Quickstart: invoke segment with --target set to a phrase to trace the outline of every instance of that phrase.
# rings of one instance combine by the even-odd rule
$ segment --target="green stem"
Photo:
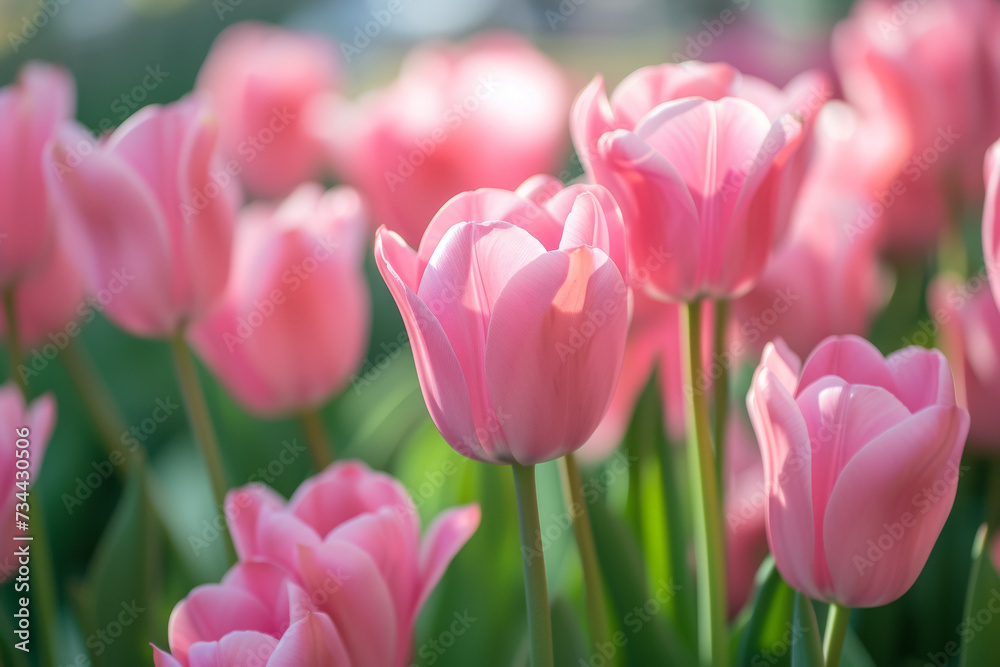
[[[30,494],[30,524],[33,541],[16,543],[15,545],[28,544],[31,555],[30,589],[32,593],[32,612],[39,620],[40,630],[40,664],[44,667],[55,667],[60,644],[57,613],[58,608],[54,567],[51,548],[46,530],[46,523],[40,495],[33,488]]]
[[[719,363],[721,367],[720,375],[713,387],[714,408],[713,423],[713,440],[715,447],[717,483],[720,493],[724,493],[725,457],[726,453],[725,442],[725,433],[728,414],[729,386],[729,368],[725,361],[727,357],[724,353],[726,326],[728,322],[729,302],[725,300],[715,302],[713,348],[713,363]]]
[[[541,544],[541,531],[538,512],[534,465],[524,466],[512,463],[519,520],[530,645],[531,667],[554,667],[554,658],[549,603],[543,554],[535,546]]]
[[[844,641],[849,624],[850,609],[832,602],[829,607],[823,649],[826,667],[839,667]]]
[[[310,453],[317,470],[322,471],[333,462],[332,448],[318,408],[310,408],[300,413],[300,419],[306,438]]]
[[[168,339],[183,400],[192,431],[204,457],[217,507],[224,511],[225,503],[226,483],[223,465],[215,432],[193,360],[182,333],[178,333]],[[229,539],[224,541],[230,563],[235,560],[235,553]]]
[[[22,356],[19,327],[15,303],[15,288],[9,288],[3,291],[3,309],[6,325],[6,343],[9,366],[9,374],[21,391],[22,395],[27,395],[27,388],[24,379],[19,372]]]
[[[585,605],[591,643],[602,646],[609,642],[610,637],[605,600],[589,514],[583,494],[582,482],[578,466],[574,455],[570,453],[560,460],[560,468],[566,508],[572,518],[573,527],[582,566],[585,589]]]
[[[683,353],[685,374],[688,441],[688,460],[692,499],[697,582],[699,652],[702,664],[723,667],[728,665],[727,651],[728,647],[726,616],[727,607],[724,559],[724,547],[719,496],[706,399],[703,392],[696,388],[695,380],[701,367],[701,333],[700,302],[685,303],[682,309],[682,338],[684,342]]]

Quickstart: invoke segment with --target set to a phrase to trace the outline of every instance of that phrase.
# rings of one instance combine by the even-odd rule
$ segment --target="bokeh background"
[[[58,424],[38,483],[60,584],[60,665],[151,665],[150,641],[165,647],[168,612],[195,584],[217,581],[226,568],[209,484],[186,422],[166,343],[132,338],[98,315],[84,325],[76,342],[90,354],[129,427],[142,433],[143,447],[130,452],[123,434],[124,466],[110,465],[80,395],[103,398],[74,384],[65,365],[79,361],[55,349],[27,349],[29,395],[52,391],[58,399]],[[484,527],[458,556],[420,619],[414,664],[456,666],[525,664],[526,658],[520,554],[509,470],[468,462],[443,443],[426,414],[400,317],[370,257],[366,267],[375,308],[368,358],[345,392],[322,410],[339,458],[354,457],[397,475],[411,491],[426,522],[447,505],[480,500]],[[639,66],[686,58],[726,61],[780,85],[808,66],[829,70],[828,32],[851,8],[847,0],[402,0],[404,8],[345,68],[348,94],[354,95],[392,79],[406,50],[426,39],[460,39],[485,29],[510,29],[526,36],[576,77],[579,89],[599,70],[612,85]],[[353,43],[357,30],[387,3],[379,0],[1,0],[0,5],[0,85],[12,81],[19,67],[32,58],[62,63],[72,71],[78,87],[78,119],[96,133],[118,125],[136,105],[171,102],[191,91],[199,68],[218,32],[239,21],[258,20],[319,33],[336,43]],[[953,637],[961,616],[969,549],[982,512],[975,504],[983,480],[963,480],[954,512],[919,582],[903,599],[883,609],[857,612],[858,637],[877,665],[919,665]],[[259,421],[244,411],[201,369],[230,481],[266,480],[286,497],[313,471],[298,421]],[[539,466],[542,526],[552,539],[545,552],[559,643],[557,665],[580,664],[572,646],[581,639],[570,609],[582,609],[580,572],[570,530],[559,522],[563,512],[555,466]],[[904,346],[912,323],[926,319],[924,292],[929,276],[907,276],[874,327],[873,341],[885,352]],[[583,473],[613,504],[625,502],[629,476],[611,463]],[[143,610],[121,636],[105,643],[100,632],[132,601]],[[697,37],[727,7],[739,20],[700,44]],[[143,485],[149,485],[168,525],[160,526],[144,500]],[[22,43],[24,20],[42,12],[48,20]],[[455,613],[475,619],[461,636],[448,635]],[[656,623],[635,633],[635,642],[655,641]],[[174,406],[161,423],[151,417],[158,405]],[[732,393],[742,398],[750,379],[745,371]],[[162,75],[154,86],[141,85],[151,68]],[[12,660],[3,614],[4,664]],[[8,604],[14,592],[8,582],[1,594]]]

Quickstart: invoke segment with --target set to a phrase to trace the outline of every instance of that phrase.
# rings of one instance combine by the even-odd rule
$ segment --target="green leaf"
[[[108,666],[149,664],[151,654],[149,644],[151,640],[162,642],[162,624],[159,617],[158,590],[154,573],[158,571],[157,535],[145,492],[145,464],[139,463],[131,471],[124,491],[95,552],[86,579],[84,599],[88,605],[89,634],[85,641],[97,666]]]
[[[794,602],[794,618],[793,623],[791,663],[793,667],[823,667],[822,641],[812,602],[800,592],[796,592]]]
[[[976,619],[980,614],[986,612],[991,620],[997,615],[993,610],[1000,598],[1000,577],[992,561],[987,537],[989,533],[985,524],[977,536],[973,549],[974,563],[969,583],[962,625],[961,667],[994,667],[1000,654],[1000,632]]]
[[[554,649],[554,660],[556,665],[571,665],[588,664],[590,657],[585,636],[580,626],[579,619],[573,608],[572,604],[564,597],[560,595],[551,600],[551,614]]]
[[[652,590],[645,575],[646,567],[634,535],[623,520],[609,512],[604,503],[599,501],[590,505],[591,518],[601,570],[616,613],[616,621],[622,629],[612,634],[612,643],[625,649],[628,665],[644,666],[653,665],[687,665],[696,663],[696,658],[669,621],[663,605],[678,593],[677,582],[670,579],[656,582]]]
[[[773,559],[769,557],[760,568],[757,575],[758,587],[752,614],[744,632],[737,664],[743,667],[756,667],[761,664],[766,664],[770,667],[791,666],[791,641],[793,636],[795,591],[786,584],[774,564]]]
[[[849,627],[845,638],[844,647],[841,659],[841,667],[876,667],[875,663],[862,642],[853,629]]]

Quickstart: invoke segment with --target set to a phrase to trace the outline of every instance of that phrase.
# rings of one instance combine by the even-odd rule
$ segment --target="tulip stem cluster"
[[[184,404],[194,436],[201,450],[205,460],[217,507],[224,507],[227,486],[219,446],[193,360],[183,335],[179,333],[169,338],[169,343]],[[224,540],[229,560],[235,562],[235,553],[229,540]]]
[[[589,631],[592,644],[603,646],[609,641],[610,637],[601,577],[593,535],[586,503],[583,494],[582,482],[575,456],[571,453],[559,460],[566,507],[573,518],[573,528],[582,566],[585,590],[585,604]]]
[[[839,667],[844,642],[849,623],[851,609],[832,602],[829,607],[823,649],[824,659],[826,667]]]
[[[721,510],[706,398],[703,392],[687,391],[686,396],[686,414],[688,426],[688,460],[694,518],[695,553],[698,578],[698,620],[699,650],[702,664],[720,667],[729,664],[727,656],[728,645],[726,619],[726,587]],[[692,387],[701,367],[701,301],[685,303],[681,310],[682,320],[682,358],[687,386]]]
[[[333,462],[332,449],[319,410],[315,408],[310,408],[301,413],[300,418],[308,447],[315,466],[318,471],[322,471]]]
[[[544,559],[543,555],[537,551],[536,546],[541,543],[541,529],[539,519],[534,465],[523,466],[512,462],[521,541],[530,647],[531,667],[553,667],[554,661],[550,613]]]
[[[3,311],[6,325],[6,339],[8,356],[9,372],[22,394],[26,396],[26,388],[24,379],[19,371],[22,355],[15,303],[15,289],[8,289],[3,291]]]

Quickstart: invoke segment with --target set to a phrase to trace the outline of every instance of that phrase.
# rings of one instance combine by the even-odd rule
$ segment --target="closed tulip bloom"
[[[346,186],[325,192],[318,184],[303,184],[280,205],[252,204],[243,211],[237,231],[231,276],[218,310],[190,329],[190,340],[201,358],[238,401],[253,413],[266,416],[286,414],[322,405],[342,387],[359,364],[366,348],[371,316],[370,298],[363,270],[366,223],[359,195]]]
[[[368,93],[353,104],[334,102],[316,130],[329,143],[334,169],[364,194],[373,207],[373,221],[399,234],[410,245],[416,248],[430,219],[451,197],[468,190],[486,187],[513,189],[530,176],[556,170],[564,159],[568,141],[566,120],[571,94],[565,73],[544,54],[515,34],[489,33],[459,45],[423,45],[406,57],[398,79],[383,89]]]
[[[633,261],[650,267],[652,278],[645,285],[646,291],[660,299],[687,301],[703,296],[728,299],[745,293],[763,270],[773,246],[783,235],[805,167],[813,118],[829,95],[829,83],[817,73],[803,74],[782,91],[758,79],[742,76],[725,64],[684,63],[638,69],[617,87],[609,102],[600,75],[576,98],[571,121],[574,143],[591,179],[609,188],[622,207]],[[670,252],[669,262],[656,258]]]
[[[1000,412],[997,401],[1000,396],[1000,311],[987,285],[960,284],[956,280],[946,277],[937,280],[929,291],[929,308],[936,321],[940,322],[943,346],[955,370],[958,393],[965,400],[960,402],[968,409],[971,421],[969,445],[986,452],[1000,452]]]
[[[43,169],[43,149],[53,135],[58,124],[73,117],[75,110],[75,89],[71,75],[62,68],[40,63],[28,63],[21,71],[17,82],[0,89],[0,240],[0,286],[8,286],[40,269],[50,253],[54,232],[55,216],[46,191]]]
[[[420,382],[430,415],[447,442],[460,453],[481,461],[528,465],[555,459],[577,449],[591,436],[608,407],[622,366],[628,315],[624,251],[613,240],[622,238],[620,214],[602,187],[576,185],[555,193],[530,181],[519,192],[485,189],[461,194],[447,203],[431,222],[416,252],[398,235],[384,228],[377,233],[375,248],[376,262],[403,316],[412,346]]]
[[[56,419],[55,401],[52,395],[46,394],[27,405],[18,387],[11,382],[0,387],[0,464],[0,509],[3,513],[0,522],[0,544],[4,545],[0,553],[3,559],[0,563],[0,582],[5,581],[16,573],[19,559],[14,555],[15,547],[25,543],[15,542],[13,537],[26,534],[15,526],[15,505],[28,502],[25,497],[29,487],[37,478]],[[18,467],[17,461],[26,459],[16,453],[20,451],[27,451],[28,468]],[[22,447],[17,444],[25,442],[29,443]],[[22,513],[29,513],[21,507]]]
[[[92,313],[93,309],[86,301],[81,277],[63,242],[57,239],[53,250],[42,268],[35,274],[18,283],[14,290],[14,301],[21,342],[28,347],[52,344],[62,349],[79,332],[80,322],[72,323]],[[7,327],[4,316],[0,313],[0,334],[7,336]]]
[[[336,91],[339,83],[338,56],[330,43],[318,36],[252,22],[243,22],[229,27],[217,37],[199,73],[196,87],[212,104],[220,121],[220,146],[225,159],[236,161],[240,167],[240,177],[250,190],[264,196],[284,196],[300,183],[315,177],[323,158],[323,148],[309,128],[310,107],[319,95]]]
[[[481,517],[477,504],[448,510],[437,517],[423,536],[415,505],[403,486],[387,474],[372,471],[360,462],[341,462],[305,481],[288,502],[259,483],[234,490],[227,495],[227,519],[239,559],[247,566],[262,561],[281,569],[305,594],[296,593],[288,603],[282,596],[284,587],[256,585],[255,591],[268,593],[263,602],[268,615],[282,621],[290,606],[293,618],[304,610],[327,616],[340,640],[345,661],[316,663],[404,667],[411,656],[413,627],[419,612],[455,555],[474,533]],[[213,597],[195,601],[197,590],[173,612],[170,627],[171,650],[177,658],[193,640],[218,641],[231,630],[259,630],[280,640],[279,625],[248,627],[235,615],[212,619],[212,609],[225,609],[228,604]],[[194,621],[213,624],[207,631],[193,633]],[[326,641],[333,646],[332,632],[325,630]],[[254,607],[255,615],[265,611]]]
[[[167,106],[148,106],[136,113],[105,140],[96,144],[82,128],[66,124],[57,136],[49,158],[48,177],[56,198],[69,246],[90,290],[96,292],[114,283],[128,283],[108,303],[103,313],[127,332],[142,336],[166,337],[204,316],[220,299],[228,277],[235,216],[239,193],[237,185],[219,176],[225,173],[217,152],[217,125],[197,99],[189,98]]]
[[[952,507],[959,476],[959,464],[969,425],[969,413],[957,405],[953,380],[946,360],[939,351],[912,346],[884,358],[872,344],[855,336],[827,338],[802,365],[780,338],[766,347],[746,400],[764,461],[768,543],[784,580],[812,598],[851,607],[882,606],[902,596],[918,577]]]
[[[983,248],[986,267],[994,297],[1000,307],[1000,139],[990,147],[987,153],[984,167],[987,192],[983,215]]]

